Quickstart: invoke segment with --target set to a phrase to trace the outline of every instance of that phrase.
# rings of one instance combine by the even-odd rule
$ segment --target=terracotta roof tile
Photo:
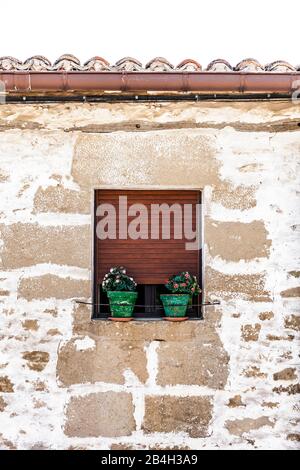
[[[29,58],[25,60],[24,64],[22,66],[23,69],[26,70],[38,71],[51,70],[51,63],[46,57],[38,55]]]
[[[225,60],[221,59],[216,59],[209,63],[206,70],[212,72],[223,72],[232,71],[233,69],[229,62]]]
[[[286,72],[292,72],[297,70],[297,68],[292,66],[292,65],[285,61],[279,60],[266,65],[265,68],[266,71]]]
[[[52,69],[53,70],[71,71],[82,70],[82,68],[79,59],[74,56],[70,54],[65,54],[61,56],[54,62]]]
[[[180,62],[176,67],[163,57],[157,57],[151,60],[143,67],[142,63],[136,59],[131,57],[122,58],[113,65],[101,57],[96,56],[91,58],[82,65],[78,58],[70,54],[64,54],[57,59],[53,64],[44,56],[38,55],[28,58],[23,62],[11,56],[0,57],[0,71],[67,71],[120,71],[137,72],[141,71],[158,72],[183,71],[190,72],[206,71],[211,72],[230,72],[234,71],[239,72],[273,72],[286,73],[295,72],[300,70],[300,65],[294,66],[285,61],[279,60],[266,65],[261,65],[256,59],[245,59],[239,62],[236,66],[232,66],[228,61],[222,59],[218,59],[211,61],[205,69],[196,61],[192,59],[186,59]]]
[[[132,71],[141,71],[143,68],[142,63],[135,59],[130,57],[125,57],[116,62],[115,67],[117,70]]]
[[[177,65],[176,70],[187,71],[200,71],[202,70],[202,66],[199,63],[192,59],[186,59],[182,61]]]
[[[264,68],[257,60],[250,58],[249,59],[245,59],[238,63],[234,69],[235,70],[241,72],[241,71],[246,72],[263,72],[264,70]]]
[[[23,66],[22,62],[15,58],[10,56],[3,56],[5,57],[0,57],[0,70],[4,71],[8,71],[23,70]]]
[[[106,71],[110,70],[110,63],[103,58],[98,56],[95,56],[90,59],[84,63],[83,68],[83,70],[90,71],[98,71],[96,72],[102,71]]]
[[[168,60],[162,57],[156,57],[148,62],[145,67],[146,70],[153,71],[162,72],[167,71],[167,72],[172,70],[174,67]]]

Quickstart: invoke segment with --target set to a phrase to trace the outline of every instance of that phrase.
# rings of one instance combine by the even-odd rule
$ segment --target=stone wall
[[[273,102],[73,104],[8,104],[0,106],[0,251],[0,298],[1,320],[0,343],[0,448],[36,449],[229,448],[296,448],[299,444],[299,329],[300,225],[299,216],[300,108],[289,102]],[[76,304],[75,299],[89,300],[91,288],[91,204],[93,187],[200,188],[204,193],[205,300],[221,299],[220,307],[206,309],[204,321],[173,324],[162,322],[119,324],[92,320],[89,307]]]

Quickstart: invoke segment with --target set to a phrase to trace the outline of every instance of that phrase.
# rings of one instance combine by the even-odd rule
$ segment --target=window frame
[[[99,187],[93,188],[92,193],[92,277],[92,320],[108,320],[109,316],[109,313],[104,313],[100,314],[97,302],[98,295],[97,290],[98,288],[95,269],[96,257],[96,249],[97,245],[96,240],[96,227],[97,191],[106,190],[123,191],[121,190],[138,191],[148,190],[159,191],[195,191],[199,192],[200,211],[199,224],[200,241],[201,243],[198,252],[199,274],[199,285],[201,290],[201,294],[193,299],[197,299],[197,304],[193,303],[195,306],[193,310],[196,314],[191,316],[191,310],[186,313],[190,320],[203,320],[203,314],[202,309],[204,293],[204,228],[203,223],[204,221],[203,206],[204,189],[188,187],[162,187],[158,186],[152,187],[125,187],[103,186]],[[162,315],[158,316],[147,315],[143,316],[140,312],[138,316],[134,316],[134,320],[139,321],[159,321],[164,319],[163,310],[161,309]]]

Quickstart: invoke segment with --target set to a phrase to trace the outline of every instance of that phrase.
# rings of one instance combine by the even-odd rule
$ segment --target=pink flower
[[[186,283],[181,283],[180,286],[182,287],[186,287]]]
[[[178,284],[175,283],[174,286],[175,290],[176,289],[179,287]]]
[[[187,279],[190,277],[189,273],[186,273],[185,276],[186,280]]]
[[[191,291],[194,292],[195,290],[194,286],[193,288],[192,286]]]

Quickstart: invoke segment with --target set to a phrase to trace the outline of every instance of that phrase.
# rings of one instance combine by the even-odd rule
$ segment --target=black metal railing
[[[203,315],[203,308],[206,307],[221,305],[221,302],[217,300],[210,302],[205,302],[198,304],[194,304],[188,307],[189,317],[194,320],[195,319],[203,320],[204,316]],[[164,308],[162,305],[152,304],[148,305],[144,304],[135,304],[135,308],[148,309],[155,309],[155,311],[162,311],[163,313]],[[110,303],[98,303],[76,300],[75,302],[78,304],[90,305],[90,306],[99,308],[103,307],[108,308]],[[159,317],[156,317],[139,314],[138,317],[134,317],[140,320],[157,320],[163,318],[163,316]],[[104,320],[108,318],[109,314],[104,314],[106,315],[96,316],[91,319],[95,320]],[[193,316],[192,314],[195,313],[195,308],[197,311],[197,315]]]

